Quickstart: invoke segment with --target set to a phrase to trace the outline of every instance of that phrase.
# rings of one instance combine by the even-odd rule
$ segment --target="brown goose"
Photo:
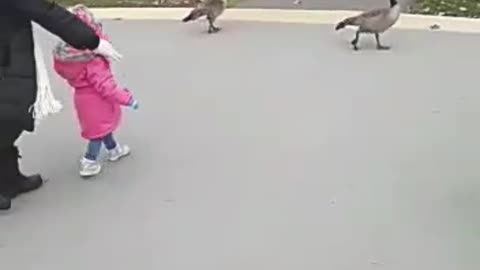
[[[400,6],[396,0],[390,0],[390,7],[386,8],[382,8],[370,10],[363,13],[359,15],[347,18],[340,22],[336,25],[335,30],[339,30],[344,28],[347,26],[358,26],[354,39],[351,43],[353,46],[354,50],[358,50],[358,46],[357,46],[359,39],[361,33],[365,33],[374,34],[376,39],[377,45],[377,49],[382,50],[387,50],[391,48],[388,46],[383,46],[380,42],[380,34],[381,34],[390,28],[398,21],[400,14]]]
[[[204,0],[199,2],[195,8],[181,21],[185,22],[194,21],[201,17],[206,16],[209,23],[208,33],[216,33],[222,29],[214,25],[214,23],[219,16],[223,13],[225,9],[227,4],[227,0]]]

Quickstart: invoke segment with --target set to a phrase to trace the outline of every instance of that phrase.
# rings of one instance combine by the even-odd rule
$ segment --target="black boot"
[[[0,210],[7,210],[11,208],[11,200],[8,195],[7,197],[8,189],[9,176],[7,172],[6,166],[8,163],[8,151],[5,151],[5,149],[0,149]]]
[[[9,186],[9,191],[7,195],[11,198],[15,198],[17,195],[35,190],[41,187],[43,183],[43,180],[41,176],[37,174],[30,176],[26,176],[21,173],[19,169],[18,159],[22,157],[19,155],[18,148],[14,146],[11,149],[9,157],[9,161],[7,164],[7,171],[10,177]]]
[[[0,210],[9,210],[11,207],[11,199],[5,196],[1,195],[0,196]]]

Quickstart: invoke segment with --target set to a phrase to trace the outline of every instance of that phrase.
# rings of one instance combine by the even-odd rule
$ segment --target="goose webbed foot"
[[[352,42],[353,48],[353,50],[358,51],[359,49],[356,43]]]
[[[212,25],[212,26],[209,27],[208,33],[210,33],[210,34],[219,32],[221,29],[222,28],[218,27]]]

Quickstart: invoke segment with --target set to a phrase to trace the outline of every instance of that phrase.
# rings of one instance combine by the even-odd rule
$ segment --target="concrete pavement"
[[[77,178],[77,164],[85,143],[79,138],[68,88],[52,73],[55,93],[65,104],[66,110],[42,125],[35,136],[26,136],[21,143],[24,154],[23,165],[28,172],[39,171],[52,178],[42,190],[16,199],[12,213],[0,215],[0,260],[2,269],[15,270],[155,269],[176,270],[224,270],[265,269],[288,270],[401,269],[478,270],[480,244],[478,210],[480,203],[478,124],[480,95],[476,88],[479,35],[394,30],[383,37],[383,43],[393,46],[390,52],[376,52],[373,37],[363,37],[360,45],[363,51],[353,52],[348,44],[353,31],[334,33],[331,25],[310,25],[220,21],[223,31],[216,35],[206,35],[203,23],[185,24],[176,21],[106,21],[105,26],[115,44],[126,58],[114,67],[120,80],[130,87],[142,104],[139,112],[125,111],[125,122],[117,137],[133,147],[133,156],[107,168],[97,180],[84,181]],[[52,38],[43,34],[42,45],[51,48]]]

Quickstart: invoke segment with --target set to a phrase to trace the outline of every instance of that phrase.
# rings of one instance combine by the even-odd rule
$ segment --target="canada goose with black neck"
[[[388,46],[383,46],[380,41],[380,34],[381,34],[390,28],[398,21],[400,14],[400,4],[395,0],[390,0],[390,7],[386,8],[380,8],[371,10],[364,12],[359,15],[347,18],[340,22],[336,25],[335,30],[339,30],[344,28],[347,26],[358,26],[354,39],[351,43],[354,50],[358,50],[358,46],[359,38],[361,33],[367,33],[375,35],[377,45],[377,49],[382,50],[387,50],[391,48]]]

